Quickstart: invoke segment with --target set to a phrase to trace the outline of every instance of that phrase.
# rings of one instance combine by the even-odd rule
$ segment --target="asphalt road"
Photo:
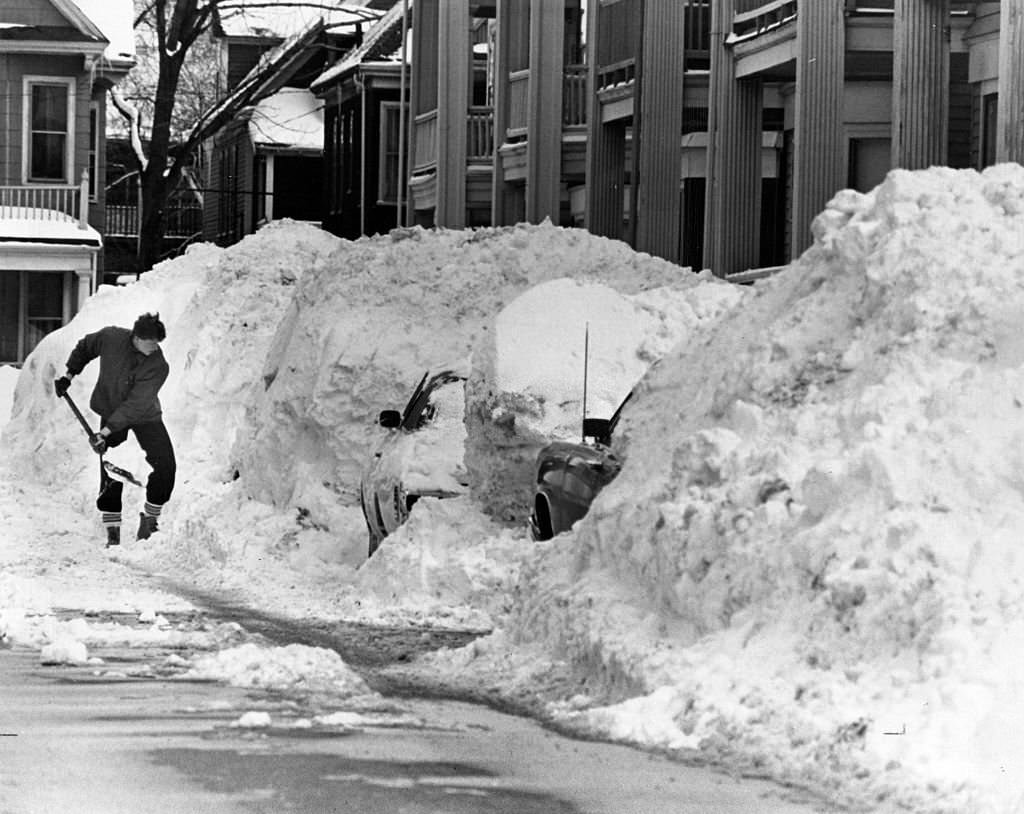
[[[390,698],[368,724],[298,728],[295,722],[313,712],[332,713],[278,693],[175,678],[133,675],[133,667],[160,654],[127,650],[95,652],[105,660],[104,668],[42,665],[34,649],[0,650],[0,814],[258,814],[350,812],[362,814],[585,814],[804,814],[825,809],[788,801],[789,793],[761,781],[736,779],[707,769],[690,767],[625,747],[568,739],[526,718],[508,715],[483,706],[437,699]],[[374,630],[369,641],[423,641],[423,635]],[[270,726],[240,727],[242,714],[256,710],[270,714]]]

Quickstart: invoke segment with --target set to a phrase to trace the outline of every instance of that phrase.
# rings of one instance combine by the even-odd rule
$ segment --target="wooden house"
[[[310,84],[339,57],[361,43],[365,29],[381,15],[372,2],[347,2],[332,11],[322,7],[280,9],[258,3],[253,8],[218,19],[215,32],[221,44],[222,105],[234,105],[242,94],[249,100],[229,124],[209,133],[205,143],[203,239],[227,246],[274,219],[288,218],[320,224],[323,218],[323,161],[324,129],[323,102],[310,91]],[[216,118],[216,108],[207,118]]]
[[[0,134],[0,363],[20,364],[44,335],[68,322],[96,286],[102,266],[106,93],[135,64],[131,0],[18,0],[0,5]]]
[[[368,62],[328,72],[315,85],[328,107],[328,140],[337,139],[330,162],[326,227],[348,237],[380,231],[391,222],[455,228],[544,220],[578,226],[696,269],[707,268],[722,276],[783,264],[809,246],[811,220],[841,188],[870,189],[892,169],[941,165],[981,168],[1000,160],[1024,161],[1024,0],[553,0],[400,0],[390,12],[390,25],[408,30],[407,76],[398,72],[399,106],[385,125],[381,111],[395,109],[395,51],[374,75]],[[402,197],[398,214],[378,217],[382,176]],[[393,184],[381,156],[401,167]]]

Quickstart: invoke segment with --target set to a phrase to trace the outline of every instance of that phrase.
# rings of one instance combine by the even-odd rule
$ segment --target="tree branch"
[[[109,92],[114,105],[128,123],[130,140],[133,156],[137,164],[137,168],[141,172],[146,169],[148,162],[142,142],[141,133],[141,117],[138,110],[125,99],[116,88],[111,88]]]

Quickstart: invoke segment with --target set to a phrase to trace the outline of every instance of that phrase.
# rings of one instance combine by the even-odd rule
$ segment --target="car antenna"
[[[586,425],[587,405],[588,362],[589,350],[589,322],[585,322],[584,366],[583,389],[582,414],[582,436],[581,440],[585,443],[586,437],[585,429]]]

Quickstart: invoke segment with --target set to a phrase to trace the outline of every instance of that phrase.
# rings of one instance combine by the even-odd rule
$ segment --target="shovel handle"
[[[94,433],[91,427],[69,394],[65,393],[63,397],[66,401],[89,438],[93,437]]]

